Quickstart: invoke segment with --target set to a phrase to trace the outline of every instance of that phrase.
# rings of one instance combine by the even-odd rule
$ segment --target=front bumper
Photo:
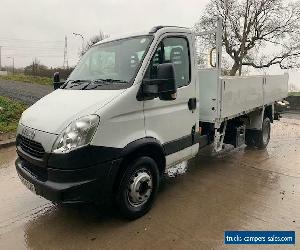
[[[15,163],[18,174],[22,176],[27,181],[34,185],[36,194],[54,202],[61,203],[95,202],[107,202],[111,197],[113,190],[113,185],[121,160],[115,160],[85,168],[69,170],[71,169],[56,169],[49,167],[32,165],[33,164],[21,157],[19,157]]]

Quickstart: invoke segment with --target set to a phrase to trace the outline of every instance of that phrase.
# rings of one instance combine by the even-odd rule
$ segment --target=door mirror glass
[[[158,86],[159,98],[162,100],[175,100],[176,98],[177,88],[175,78],[175,69],[173,63],[166,63],[158,65],[158,79],[161,79],[161,83]]]
[[[176,98],[177,88],[175,78],[175,71],[173,63],[166,63],[162,64],[157,65],[157,79],[144,79],[143,84],[143,92],[145,96],[159,97],[162,100],[175,100]]]

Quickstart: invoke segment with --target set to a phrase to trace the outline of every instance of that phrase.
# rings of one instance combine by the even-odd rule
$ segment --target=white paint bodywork
[[[190,98],[197,98],[196,83],[197,77],[194,71],[195,67],[194,66],[195,60],[194,55],[192,52],[190,56],[191,72],[191,76],[190,83],[186,86],[177,89],[177,96],[176,100],[170,101],[163,101],[158,98],[152,100],[144,101],[145,131],[147,137],[155,138],[162,144],[176,140],[182,137],[190,135],[194,125],[196,130],[198,127],[198,111],[190,111],[188,107],[188,102]],[[163,31],[158,31],[157,38],[155,41],[156,46],[151,49],[151,53],[149,58],[151,58],[155,52],[158,45],[164,38],[171,36],[182,36],[182,31],[185,31],[184,36],[187,38],[190,48],[193,49],[193,37],[190,31],[182,28],[180,33],[177,29],[172,28],[167,32]],[[194,148],[196,147],[192,146],[173,154],[166,156],[167,167],[176,164],[184,159],[187,159],[196,154]]]
[[[117,98],[113,100],[107,105],[101,109],[98,110],[97,113],[100,117],[100,124],[92,141],[91,144],[97,146],[101,146],[117,148],[123,148],[130,143],[142,138],[146,136],[145,130],[144,117],[143,106],[143,102],[137,101],[136,97],[139,87],[138,85],[134,85],[128,89],[124,92]]]
[[[125,90],[103,90],[99,91],[87,90],[83,91],[73,90],[66,90],[58,89],[38,101],[24,112],[21,119],[21,123],[26,126],[42,131],[54,134],[60,134],[64,128],[65,128],[73,121],[83,116],[96,113],[96,111],[103,107],[123,92]]]
[[[166,168],[176,165],[182,162],[182,161],[186,161],[194,157],[198,152],[199,148],[199,144],[196,144],[191,147],[185,148],[185,149],[175,153],[167,156],[166,159]]]
[[[220,108],[221,102],[220,104],[221,93],[219,81],[219,77],[221,73],[219,69],[204,69],[198,71],[198,75],[199,97],[199,119],[204,122],[214,122],[220,115]]]

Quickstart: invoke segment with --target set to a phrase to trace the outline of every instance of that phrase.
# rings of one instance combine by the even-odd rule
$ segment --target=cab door
[[[167,166],[171,166],[190,157],[195,154],[195,148],[193,148],[193,135],[197,126],[196,97],[196,91],[195,80],[192,74],[192,60],[190,51],[191,45],[191,37],[173,34],[173,35],[168,34],[161,38],[160,42],[156,49],[144,78],[157,79],[157,65],[164,63],[174,63],[177,89],[177,99],[170,101],[165,101],[161,100],[157,97],[152,100],[144,100],[145,129],[147,137],[153,137],[157,139],[162,143],[166,156],[167,162]]]

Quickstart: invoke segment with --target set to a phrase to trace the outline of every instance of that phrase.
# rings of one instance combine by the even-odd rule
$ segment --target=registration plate
[[[34,193],[36,193],[35,186],[30,182],[24,178],[19,174],[19,177],[21,181],[28,189]]]

